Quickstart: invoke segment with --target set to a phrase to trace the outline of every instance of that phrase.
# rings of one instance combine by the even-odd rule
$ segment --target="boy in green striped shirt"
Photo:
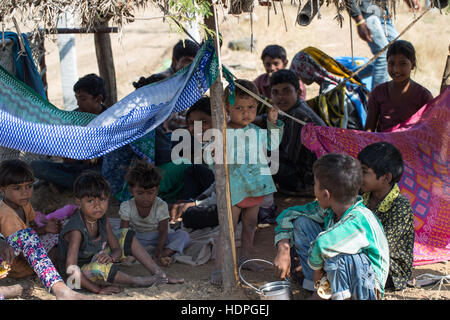
[[[282,212],[277,219],[278,224],[275,230],[275,243],[277,247],[277,255],[274,262],[278,275],[283,278],[289,275],[291,262],[290,249],[293,245],[299,257],[304,277],[303,288],[313,292],[312,298],[319,298],[314,288],[314,284],[325,276],[330,284],[332,293],[331,299],[343,299],[374,300],[382,297],[389,269],[389,253],[388,244],[381,224],[374,214],[364,205],[358,193],[362,183],[362,172],[360,164],[357,160],[347,155],[330,153],[322,157],[315,162],[313,168],[315,184],[314,191],[317,200],[306,205],[290,207]]]

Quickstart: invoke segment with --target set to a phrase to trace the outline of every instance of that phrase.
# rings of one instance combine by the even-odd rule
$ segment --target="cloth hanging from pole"
[[[450,260],[450,196],[449,159],[450,114],[449,110],[450,100],[450,88],[447,88],[443,93],[431,101],[418,111],[420,118],[415,115],[410,119],[391,132],[376,133],[342,129],[333,127],[317,127],[309,124],[303,128],[301,138],[304,145],[316,153],[318,157],[331,152],[345,153],[355,157],[366,146],[375,142],[384,141],[391,143],[399,149],[404,161],[404,173],[398,185],[402,194],[409,198],[414,213],[415,227],[414,265],[420,265]]]
[[[0,146],[40,154],[65,157],[75,159],[85,159],[96,158],[138,139],[153,130],[173,112],[180,112],[187,109],[197,101],[208,89],[218,76],[218,64],[213,41],[206,41],[193,62],[172,76],[159,82],[145,86],[131,93],[98,116],[91,114],[72,111],[62,111],[35,93],[35,91],[16,79],[5,70],[0,67]]]
[[[19,41],[19,35],[14,32],[5,32],[4,35],[5,39],[9,39],[13,41],[13,56],[15,67],[15,76],[33,89],[44,98],[46,98],[45,90],[39,73],[35,63],[33,59],[27,34],[23,33],[21,35],[24,46],[25,52],[21,52]]]

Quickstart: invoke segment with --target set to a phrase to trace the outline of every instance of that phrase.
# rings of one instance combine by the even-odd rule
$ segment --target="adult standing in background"
[[[376,1],[370,0],[346,0],[347,6],[347,10],[356,23],[358,35],[363,40],[367,42],[373,55],[375,55],[389,43],[398,36],[398,32],[393,22],[392,17],[388,9],[388,2],[385,0]],[[372,89],[382,83],[389,81],[389,76],[387,70],[386,50],[373,62]],[[420,8],[420,0],[404,0],[413,11],[418,11]]]

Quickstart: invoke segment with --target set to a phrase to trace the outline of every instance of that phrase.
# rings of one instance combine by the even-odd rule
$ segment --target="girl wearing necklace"
[[[120,289],[117,285],[124,285],[146,287],[161,283],[183,283],[184,279],[176,279],[169,276],[155,263],[145,249],[135,238],[135,231],[125,228],[113,231],[105,214],[107,210],[110,191],[110,187],[106,179],[99,173],[92,171],[86,171],[77,178],[74,184],[74,192],[75,202],[79,209],[72,216],[59,235],[58,254],[58,267],[64,277],[72,276],[79,281],[80,287],[97,294],[110,294],[119,293]],[[150,272],[152,276],[134,277],[118,270],[117,263],[129,256],[133,256],[138,261]]]

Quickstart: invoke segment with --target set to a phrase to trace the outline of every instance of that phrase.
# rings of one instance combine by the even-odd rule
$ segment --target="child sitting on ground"
[[[16,159],[3,161],[0,165],[0,190],[4,199],[0,203],[0,233],[7,237],[22,229],[33,228],[40,237],[46,251],[53,260],[57,252],[55,247],[58,242],[58,235],[62,226],[62,221],[55,218],[51,219],[42,219],[43,225],[38,226],[35,220],[36,214],[31,204],[31,200],[33,195],[33,184],[35,180],[32,169],[26,162]],[[10,277],[15,278],[21,278],[33,274],[33,270],[28,264],[24,256],[20,256],[15,262],[10,272]]]
[[[127,173],[125,178],[128,184],[129,190],[133,198],[127,201],[123,202],[120,206],[119,214],[121,219],[120,228],[127,228],[131,225],[136,230],[136,239],[145,247],[150,246],[156,246],[153,256],[156,262],[164,266],[168,266],[172,262],[172,257],[175,253],[182,254],[184,249],[189,243],[190,239],[189,235],[186,231],[180,230],[175,231],[169,228],[169,213],[167,203],[157,196],[161,179],[161,176],[155,167],[144,160],[138,160],[134,164]]]
[[[261,55],[261,59],[266,73],[260,75],[253,81],[256,86],[261,94],[267,98],[271,99],[271,89],[270,78],[273,73],[277,71],[282,69],[286,69],[288,62],[286,51],[284,48],[278,45],[267,45],[264,49]],[[299,95],[302,100],[306,100],[306,88],[301,79],[299,79]]]
[[[373,300],[384,294],[384,288],[388,273],[389,261],[389,250],[387,241],[381,224],[374,214],[363,204],[363,199],[357,195],[363,181],[360,163],[355,159],[347,155],[331,153],[319,158],[314,164],[314,192],[317,200],[305,205],[291,207],[283,211],[277,218],[278,225],[275,229],[275,244],[277,248],[277,255],[274,262],[278,275],[283,279],[289,274],[291,261],[290,249],[293,245],[299,257],[304,277],[302,287],[310,291],[315,291],[315,283],[326,276],[331,288],[331,298],[338,300],[344,299]],[[320,299],[316,291],[311,298]]]
[[[373,132],[375,131],[382,132],[387,131],[407,120],[433,98],[430,91],[414,81],[410,79],[411,72],[416,66],[416,61],[415,50],[413,46],[410,42],[403,40],[397,40],[388,49],[387,54],[388,72],[392,80],[381,84],[375,87],[370,94],[367,107],[368,112],[365,130]]]
[[[115,284],[134,286],[148,287],[160,283],[183,283],[184,279],[174,279],[166,275],[155,263],[136,238],[133,229],[119,229],[114,233],[105,214],[107,210],[110,193],[110,187],[105,178],[95,171],[86,171],[78,177],[74,184],[74,191],[75,202],[79,208],[72,216],[59,235],[58,254],[58,264],[61,274],[65,277],[72,273],[79,278],[79,283],[82,288],[97,294],[113,294],[121,291]],[[139,261],[153,276],[137,277],[130,276],[118,270],[117,262],[125,260],[127,256],[132,256]]]
[[[404,195],[400,194],[398,183],[403,173],[403,162],[401,154],[398,149],[391,144],[386,142],[378,142],[370,145],[366,147],[358,154],[358,158],[361,163],[363,175],[363,183],[361,189],[364,192],[363,197],[365,205],[375,213],[383,226],[386,237],[389,245],[390,257],[389,275],[387,279],[386,288],[393,288],[396,290],[400,290],[404,289],[412,274],[413,260],[413,251],[415,235],[414,222],[414,216],[410,202]]]
[[[186,226],[183,215],[186,210],[197,205],[195,201],[200,195],[214,185],[214,174],[204,162],[201,151],[196,155],[195,148],[201,148],[206,142],[203,141],[203,137],[206,131],[212,128],[212,124],[210,100],[209,96],[203,96],[186,111],[186,122],[191,138],[191,154],[187,155],[183,154],[183,158],[189,157],[190,162],[195,163],[184,171],[183,185],[182,190],[178,197],[179,201],[169,206],[169,212],[171,219],[170,224],[175,225],[183,219],[183,225]],[[195,214],[196,218],[203,219],[202,214],[197,214],[198,210]]]
[[[18,253],[21,257],[25,257],[28,264],[34,271],[41,281],[47,290],[55,295],[57,300],[86,300],[91,298],[82,294],[75,292],[66,285],[45,251],[41,242],[35,231],[30,228],[22,229],[5,238],[0,232],[0,264],[3,270],[0,275],[0,279],[8,276],[9,268],[15,265],[16,259]],[[10,286],[0,286],[0,300],[7,298],[14,298],[22,295],[28,289],[21,283]]]
[[[316,158],[315,154],[305,147],[301,141],[301,132],[303,125],[284,115],[280,115],[279,119],[285,123],[284,133],[280,144],[279,153],[279,170],[274,176],[274,180],[277,184],[277,190],[288,195],[299,196],[311,196],[313,192],[313,185],[314,181],[312,171],[312,166]],[[300,97],[301,94],[297,77],[293,71],[283,69],[276,72],[270,77],[272,101],[274,105],[286,113],[290,116],[307,123],[322,126],[326,125],[323,121]]]
[[[232,92],[230,86],[226,86],[223,96],[226,111],[230,117],[227,126],[227,134],[228,166],[230,178],[231,207],[234,230],[236,229],[240,215],[242,223],[242,243],[239,261],[239,265],[249,259],[253,246],[254,237],[257,225],[258,214],[260,205],[266,195],[274,193],[276,190],[267,161],[258,157],[258,161],[252,162],[252,156],[261,155],[263,147],[273,151],[279,144],[271,145],[272,135],[278,134],[279,142],[283,133],[283,122],[278,119],[278,111],[273,108],[269,110],[267,117],[267,135],[264,137],[263,130],[252,123],[255,119],[257,108],[257,100],[243,90],[236,86],[234,103],[230,102]],[[219,241],[217,246],[215,268],[211,275],[211,283],[218,286],[222,285],[222,250],[219,232]],[[259,92],[255,85],[250,81],[238,79],[236,82],[257,96]],[[254,263],[247,263],[244,268],[259,272],[262,267]],[[252,135],[256,138],[253,142]]]
[[[91,73],[86,75],[81,78],[75,83],[73,88],[77,102],[78,108],[73,111],[93,113],[98,115],[107,109],[104,103],[106,99],[106,87],[104,79],[100,77],[95,74]]]
[[[46,182],[50,182],[52,187],[53,191],[71,190],[74,182],[78,175],[85,170],[92,170],[101,171],[102,165],[102,157],[93,159],[79,160],[67,158],[63,158],[63,163],[59,162],[44,160],[35,160],[30,163],[36,177],[41,181]],[[99,115],[108,108],[103,103],[106,98],[106,88],[105,81],[100,77],[95,74],[87,74],[79,79],[75,84],[73,88],[78,106],[74,111],[90,113]]]

